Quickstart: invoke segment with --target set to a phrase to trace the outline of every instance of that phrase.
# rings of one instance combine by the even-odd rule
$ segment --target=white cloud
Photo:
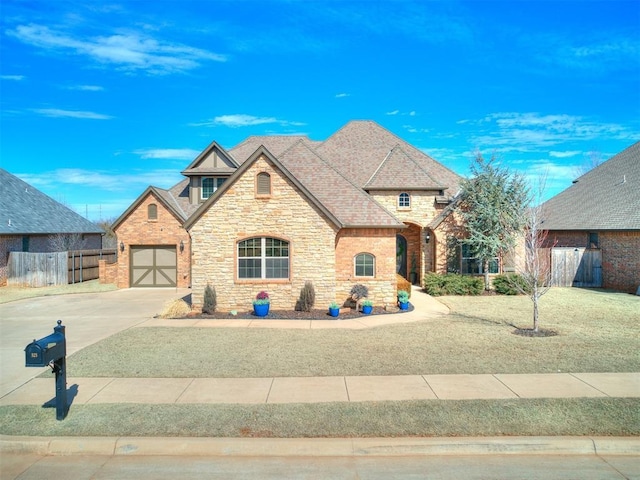
[[[144,159],[166,159],[189,160],[196,158],[200,151],[192,149],[188,149],[142,149],[132,152]]]
[[[396,115],[400,113],[399,110],[392,110],[394,111],[387,112],[386,115]]]
[[[104,91],[104,87],[100,86],[92,85],[78,85],[74,86],[71,86],[67,88],[71,90],[88,91]]]
[[[70,35],[54,31],[45,26],[33,24],[17,26],[14,30],[8,30],[7,34],[23,42],[43,49],[70,52],[77,55],[87,56],[100,63],[119,65],[121,69],[133,71],[140,70],[155,74],[165,74],[185,71],[198,67],[202,61],[226,61],[226,57],[209,51],[177,43],[161,42],[147,35],[143,35],[133,32],[125,32],[112,35],[87,38],[75,38]]]
[[[5,80],[21,81],[22,80],[26,78],[24,75],[0,75],[0,79]]]
[[[343,98],[351,96],[350,94],[346,93],[340,93],[335,95],[335,98]]]
[[[582,151],[550,151],[549,154],[550,157],[561,158],[565,158],[574,156],[578,155],[582,153]]]
[[[282,126],[303,126],[307,124],[301,122],[281,120],[274,117],[257,117],[252,115],[242,114],[232,114],[228,115],[223,115],[215,117],[214,120],[188,124],[191,126],[216,126],[220,125],[234,128],[241,127],[261,125],[272,124],[276,124]]]
[[[102,120],[106,120],[115,118],[111,116],[88,111],[62,110],[64,109],[47,108],[49,109],[33,109],[33,111],[39,114],[47,117],[60,118],[70,118],[85,119]]]

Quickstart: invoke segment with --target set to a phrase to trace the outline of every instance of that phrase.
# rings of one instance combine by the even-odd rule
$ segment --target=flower
[[[265,291],[261,291],[256,295],[256,299],[252,301],[254,305],[262,305],[269,304],[270,302],[269,296],[267,292]]]

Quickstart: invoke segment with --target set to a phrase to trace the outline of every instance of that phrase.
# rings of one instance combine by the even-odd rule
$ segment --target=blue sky
[[[2,0],[0,34],[0,166],[93,220],[117,218],[149,184],[167,189],[182,178],[179,173],[213,140],[229,149],[251,134],[304,134],[321,141],[352,119],[372,119],[464,176],[475,151],[497,155],[504,163],[534,179],[547,172],[546,198],[569,186],[577,171],[595,160],[605,160],[640,139],[640,1],[630,1],[364,1],[32,1]]]

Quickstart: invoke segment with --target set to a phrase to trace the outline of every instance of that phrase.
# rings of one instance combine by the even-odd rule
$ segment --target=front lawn
[[[451,314],[413,323],[358,330],[325,329],[320,330],[224,328],[188,328],[154,327],[129,329],[72,355],[68,359],[69,376],[91,377],[231,377],[398,375],[424,374],[592,372],[617,372],[640,371],[640,297],[627,294],[590,290],[557,288],[550,291],[541,301],[541,327],[557,330],[555,337],[532,338],[513,335],[514,327],[528,327],[531,323],[531,301],[525,296],[442,297],[438,299],[451,308]]]

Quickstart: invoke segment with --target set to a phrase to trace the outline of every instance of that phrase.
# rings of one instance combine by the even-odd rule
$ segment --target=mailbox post
[[[61,320],[57,320],[57,325],[54,329],[54,333],[42,338],[38,340],[33,340],[25,349],[25,367],[40,367],[49,366],[56,377],[56,416],[57,420],[64,420],[67,413],[66,362],[66,347],[65,326],[63,326]]]

